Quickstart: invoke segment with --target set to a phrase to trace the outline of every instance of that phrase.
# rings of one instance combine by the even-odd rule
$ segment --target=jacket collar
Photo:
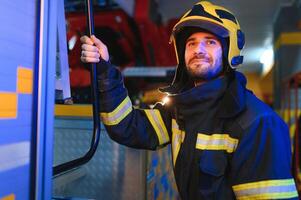
[[[244,75],[242,73],[238,72],[234,72],[233,77],[221,101],[218,112],[218,116],[221,118],[230,118],[234,117],[240,113],[245,109],[246,105],[246,93],[247,91],[245,87],[246,87],[246,79]]]
[[[192,88],[182,92],[178,94],[170,95],[169,97],[173,99],[174,102],[178,105],[192,107],[190,106],[195,106],[198,104],[202,104],[206,102],[210,102],[214,101],[219,98],[223,95],[227,87],[228,81],[226,77],[220,77],[218,78],[210,81],[206,83]]]

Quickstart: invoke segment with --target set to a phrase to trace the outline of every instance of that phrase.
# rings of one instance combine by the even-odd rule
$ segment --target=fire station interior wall
[[[282,97],[281,89],[286,82],[295,74],[301,71],[301,30],[298,26],[301,20],[301,7],[296,3],[291,5],[282,7],[277,16],[274,25],[274,47],[275,53],[274,80],[274,84],[275,108],[280,110],[281,102],[281,95]]]
[[[0,67],[0,160],[0,199],[29,199],[30,183],[30,155],[32,111],[33,92],[33,71],[35,63],[36,21],[36,11],[37,1],[31,0],[19,0],[13,1],[5,0],[1,1],[0,12],[0,40],[1,44],[0,53],[0,58],[1,62]]]
[[[244,72],[245,77],[246,75],[247,81],[247,88],[251,90],[257,97],[266,103],[270,105],[272,105],[273,99],[273,72],[272,69],[269,73],[264,76],[264,77],[255,72]]]
[[[264,102],[268,103],[269,105],[273,105],[274,99],[273,82],[273,76],[274,72],[273,67],[270,71],[263,76],[260,77],[259,82],[259,86],[261,89],[263,97]]]
[[[301,102],[301,95],[300,80],[296,80],[296,75],[301,73],[301,29],[300,25],[301,21],[301,12],[300,1],[296,0],[292,5],[283,6],[278,14],[274,23],[274,47],[275,55],[274,78],[274,107],[285,121],[289,127],[292,147],[292,150],[296,149],[298,139],[295,138],[297,132],[296,131],[297,124],[299,123]],[[300,168],[300,163],[297,163],[295,158],[293,158],[293,168]],[[295,175],[296,183],[300,183],[300,173],[299,175]],[[293,156],[297,155],[294,151]]]
[[[170,148],[164,148],[155,152],[133,149],[118,144],[110,139],[102,124],[100,142],[98,148],[93,158],[85,165],[71,172],[54,178],[53,185],[53,197],[70,197],[96,199],[117,200],[127,199],[136,200],[147,199],[151,200],[160,199],[172,200],[178,198],[178,193],[176,188],[172,170]],[[93,122],[91,118],[61,117],[56,117],[55,121],[54,150],[54,165],[55,165],[80,157],[87,151],[90,144],[92,132]]]

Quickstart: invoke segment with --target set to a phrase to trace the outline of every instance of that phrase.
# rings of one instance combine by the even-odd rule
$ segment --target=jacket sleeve
[[[274,113],[270,113],[259,117],[251,123],[244,133],[233,156],[231,163],[233,174],[232,187],[237,199],[298,199],[298,193],[297,193],[294,180],[291,174],[291,147],[287,125]]]
[[[170,128],[171,118],[169,113],[162,104],[158,104],[152,109],[142,109],[134,108],[128,95],[127,90],[124,86],[122,75],[118,69],[109,63],[102,60],[97,66],[100,95],[100,111],[101,109],[100,117],[111,139],[119,143],[130,147],[153,150],[170,143]]]

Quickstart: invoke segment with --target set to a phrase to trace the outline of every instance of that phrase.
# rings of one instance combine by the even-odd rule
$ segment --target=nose
[[[199,54],[205,54],[205,48],[206,50],[205,45],[203,42],[199,42],[198,45],[196,45],[194,49],[194,53]]]

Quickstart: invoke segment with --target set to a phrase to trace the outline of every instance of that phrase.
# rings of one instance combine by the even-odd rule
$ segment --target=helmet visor
[[[229,32],[227,29],[220,25],[209,21],[207,20],[194,19],[190,19],[190,20],[183,21],[176,26],[176,31],[175,29],[174,34],[176,34],[187,27],[196,27],[201,28],[208,31],[213,33],[220,37],[224,38],[229,37]]]

